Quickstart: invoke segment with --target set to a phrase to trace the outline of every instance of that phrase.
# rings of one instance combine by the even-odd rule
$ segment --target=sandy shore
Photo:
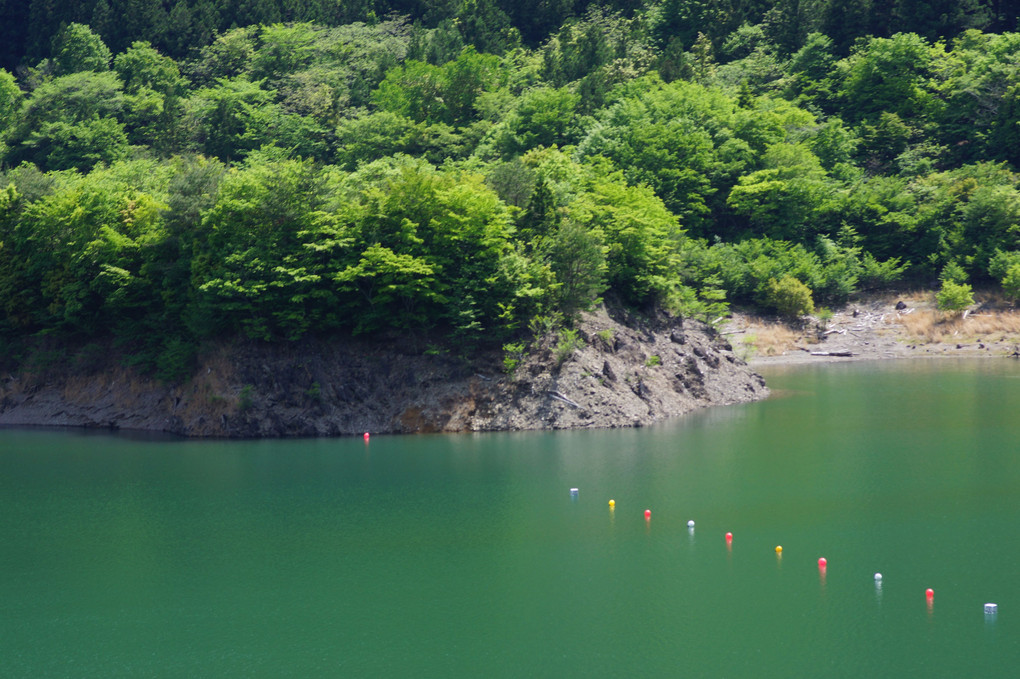
[[[909,293],[900,295],[885,295],[856,301],[833,312],[831,318],[823,320],[817,315],[795,324],[736,312],[721,329],[738,354],[753,366],[844,361],[879,360],[925,357],[980,357],[999,358],[1015,356],[1020,346],[1020,312],[992,296],[982,299],[964,315],[949,315],[935,311],[933,293]]]

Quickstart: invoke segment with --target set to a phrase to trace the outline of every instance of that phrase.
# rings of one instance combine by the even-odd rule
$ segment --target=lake
[[[709,410],[653,427],[629,430],[269,441],[190,441],[75,431],[0,429],[0,677],[804,677],[1013,677],[1020,665],[1020,362],[992,359],[862,363],[768,369],[773,396],[764,402]],[[985,615],[985,602],[998,603],[997,615]]]

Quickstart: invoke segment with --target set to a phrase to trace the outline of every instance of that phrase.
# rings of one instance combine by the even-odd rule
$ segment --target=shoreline
[[[1020,312],[990,296],[963,314],[951,315],[936,311],[931,293],[905,293],[858,300],[832,312],[831,318],[807,317],[793,325],[778,320],[736,312],[720,330],[753,369],[764,366],[926,358],[1015,358],[1020,348]]]
[[[647,318],[605,306],[585,314],[571,331],[543,332],[515,354],[491,348],[467,359],[449,351],[424,352],[411,336],[397,336],[387,343],[346,337],[310,338],[287,344],[271,344],[240,338],[218,344],[202,354],[190,380],[167,385],[122,365],[111,351],[107,364],[76,372],[72,366],[51,366],[37,373],[27,371],[0,378],[0,425],[85,427],[94,429],[155,431],[198,438],[265,438],[393,434],[640,427],[706,407],[763,399],[769,394],[762,378],[733,352],[731,345],[711,327],[698,321],[662,316]]]

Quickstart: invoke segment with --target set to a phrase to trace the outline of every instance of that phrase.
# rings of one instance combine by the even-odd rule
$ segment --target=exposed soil
[[[936,311],[932,292],[913,292],[880,295],[858,300],[834,312],[826,322],[815,316],[793,323],[736,312],[722,328],[722,333],[734,346],[736,352],[753,366],[775,364],[938,357],[1016,357],[1020,349],[1020,313],[1010,304],[992,295],[977,295],[978,302],[964,314],[949,314]]]
[[[769,393],[762,379],[735,354],[726,338],[702,323],[662,317],[650,319],[602,309],[586,316],[577,328],[577,348],[567,351],[560,349],[561,336],[553,332],[539,339],[510,375],[505,372],[503,351],[493,351],[467,360],[414,347],[412,342],[367,343],[349,339],[317,339],[284,345],[239,341],[205,352],[192,378],[182,385],[169,386],[144,377],[112,360],[84,371],[50,369],[5,376],[0,383],[0,425],[59,425],[159,431],[191,436],[247,437],[326,436],[371,433],[403,433],[640,426],[703,407],[761,399]]]

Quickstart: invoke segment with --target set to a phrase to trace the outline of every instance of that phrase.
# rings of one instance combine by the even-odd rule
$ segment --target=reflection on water
[[[774,396],[765,402],[704,411],[673,422],[635,430],[463,435],[283,441],[157,441],[92,432],[0,430],[0,676],[609,676],[1012,676],[1019,661],[1016,574],[1020,545],[1011,538],[1020,519],[1020,460],[1017,455],[1020,366],[1008,361],[917,362],[769,368]],[[985,602],[1001,605],[1002,614],[984,614]]]

